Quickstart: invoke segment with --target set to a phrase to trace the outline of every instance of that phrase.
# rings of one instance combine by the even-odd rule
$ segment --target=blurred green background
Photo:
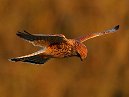
[[[91,0],[93,1],[87,0],[0,0],[0,63],[0,97],[129,97],[129,26],[129,0]],[[13,57],[19,56],[31,53],[39,49],[24,41],[15,35],[17,31],[21,31],[25,30],[31,33],[54,34],[60,33],[64,34],[68,38],[75,38],[79,36],[85,35],[86,33],[102,31],[109,28],[119,24],[121,29],[116,33],[107,35],[86,41],[84,44],[88,47],[88,55],[86,59],[82,62],[79,58],[74,57],[70,58],[58,59],[53,59],[49,61],[43,65],[38,66],[24,63],[16,63],[10,62],[6,59]]]

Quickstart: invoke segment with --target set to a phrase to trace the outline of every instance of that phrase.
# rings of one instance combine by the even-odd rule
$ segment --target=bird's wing
[[[64,35],[60,34],[55,34],[51,35],[51,34],[46,35],[42,34],[31,34],[25,31],[23,32],[17,32],[16,35],[19,36],[19,37],[24,39],[32,43],[36,46],[46,46],[52,44],[59,43],[63,42],[67,40]]]
[[[17,62],[19,61],[24,62],[35,64],[43,64],[50,59],[48,56],[42,55],[43,51],[44,50],[40,50],[40,51],[34,53],[24,56],[13,58],[9,59],[10,61]]]
[[[75,40],[77,40],[81,42],[83,42],[89,39],[99,36],[107,34],[112,33],[119,29],[119,25],[116,26],[111,29],[105,30],[107,31],[93,33],[88,34],[84,36],[80,37]]]

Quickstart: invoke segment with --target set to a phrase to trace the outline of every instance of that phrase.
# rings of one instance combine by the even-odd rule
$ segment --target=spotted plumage
[[[60,34],[43,35],[41,34],[31,34],[25,31],[23,32],[17,32],[16,35],[25,40],[31,43],[35,46],[43,47],[42,48],[42,49],[34,53],[27,55],[19,57],[8,59],[11,61],[18,62],[16,61],[27,62],[37,64],[43,64],[49,60],[49,59],[54,58],[59,58],[70,57],[75,56],[80,57],[81,60],[85,59],[87,55],[87,51],[88,53],[86,46],[81,42],[83,42],[91,38],[92,38],[106,34],[112,33],[119,29],[119,25],[117,26],[116,26],[111,29],[101,32],[91,33],[75,39],[67,39],[64,35]]]

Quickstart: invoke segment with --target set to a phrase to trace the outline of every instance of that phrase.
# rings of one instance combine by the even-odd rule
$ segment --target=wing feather
[[[39,51],[38,51],[34,53],[27,55],[19,57],[9,59],[10,61],[17,62],[19,61],[24,62],[35,64],[43,64],[49,60],[50,58],[42,54],[44,52],[41,50]]]
[[[52,44],[63,42],[67,40],[64,35],[60,34],[55,34],[51,35],[53,34],[49,35],[51,34],[46,35],[40,34],[31,34],[25,31],[23,32],[17,32],[16,35],[19,36],[19,37],[24,39],[32,43],[36,46],[46,46]]]
[[[99,36],[107,34],[116,32],[119,28],[119,25],[116,26],[111,29],[101,32],[97,32],[88,34],[84,36],[80,37],[75,40],[77,40],[81,42],[83,42],[89,39]]]

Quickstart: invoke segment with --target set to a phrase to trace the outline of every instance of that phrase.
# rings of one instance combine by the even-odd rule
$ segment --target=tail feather
[[[18,62],[18,61],[31,63],[36,64],[43,64],[47,61],[48,61],[49,58],[48,57],[42,58],[41,56],[37,55],[33,56],[25,57],[18,57],[9,59],[9,60],[14,62]]]

